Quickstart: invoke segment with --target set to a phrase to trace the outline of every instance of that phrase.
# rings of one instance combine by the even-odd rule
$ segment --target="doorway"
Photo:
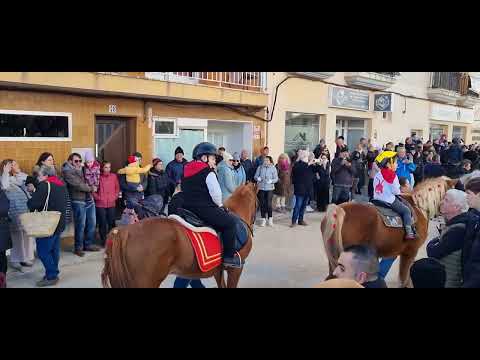
[[[366,137],[366,123],[365,119],[356,118],[338,117],[337,115],[336,126],[336,138],[339,136],[343,136],[348,147],[350,151],[355,150],[355,147],[360,143],[360,139]]]
[[[96,156],[99,161],[103,162],[107,161],[111,163],[112,167],[112,172],[117,172],[119,169],[124,167],[129,154],[132,154],[133,139],[132,128],[135,123],[134,119],[122,117],[96,116],[95,138],[96,148]]]

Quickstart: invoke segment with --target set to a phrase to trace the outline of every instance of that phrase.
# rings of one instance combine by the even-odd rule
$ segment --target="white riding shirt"
[[[381,172],[378,172],[375,176],[373,184],[374,190],[374,199],[382,201],[391,204],[396,200],[396,195],[401,195],[399,180],[397,175],[392,184],[388,183],[384,178]]]

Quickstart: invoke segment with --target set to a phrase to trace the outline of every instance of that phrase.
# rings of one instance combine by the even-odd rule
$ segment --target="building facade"
[[[475,126],[479,116],[478,110],[480,86],[477,73],[447,73],[415,72],[387,73],[365,72],[334,72],[298,73],[277,72],[268,74],[268,84],[270,121],[267,127],[267,139],[274,155],[302,148],[313,149],[323,138],[332,152],[335,148],[334,140],[337,136],[343,135],[351,151],[357,145],[361,137],[373,139],[378,145],[384,145],[387,141],[404,142],[406,137],[416,134],[425,140],[434,139],[445,133],[450,140],[454,137],[462,137],[468,144],[480,139],[480,126]]]
[[[182,145],[187,159],[191,159],[192,147],[199,142],[208,140],[233,152],[245,149],[254,154],[266,143],[265,109],[269,100],[265,90],[266,73],[242,72],[176,72],[172,73],[152,72],[103,73],[81,72],[0,72],[0,159],[11,158],[18,160],[25,171],[30,172],[39,155],[45,151],[52,152],[58,165],[72,152],[84,153],[88,149],[94,151],[99,159],[111,161],[115,171],[123,166],[129,154],[138,151],[143,154],[145,162],[149,162],[155,157],[159,157],[166,163],[174,159],[174,149]]]

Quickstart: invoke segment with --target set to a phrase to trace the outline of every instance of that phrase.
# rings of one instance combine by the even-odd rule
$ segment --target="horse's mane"
[[[239,205],[244,204],[248,200],[255,202],[256,200],[256,193],[254,185],[251,183],[247,183],[249,184],[242,185],[238,187],[226,201],[224,205],[228,208],[235,211]]]
[[[449,178],[445,177],[436,178],[428,179],[417,185],[412,193],[412,197],[416,205],[431,219],[439,215],[440,204],[446,193],[450,187],[448,183]]]

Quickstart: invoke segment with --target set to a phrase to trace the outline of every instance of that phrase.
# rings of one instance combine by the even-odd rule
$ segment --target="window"
[[[176,119],[154,117],[153,119],[155,124],[154,129],[154,136],[160,138],[169,138],[176,137],[177,135],[176,123]]]
[[[295,151],[299,149],[307,149],[312,151],[319,142],[319,134],[320,116],[315,114],[287,112],[286,115],[285,138],[285,152]]]
[[[177,146],[181,146],[184,152],[185,157],[187,160],[191,160],[193,149],[198,143],[205,141],[205,130],[201,129],[183,129],[183,128],[179,130],[179,134],[178,138],[155,138],[155,157],[158,157],[163,160],[165,166],[172,160],[174,159],[174,153]]]
[[[361,119],[337,119],[336,123],[337,127],[336,132],[336,137],[341,136],[345,137],[345,142],[349,148],[350,151],[353,151],[360,142],[360,138],[365,137],[365,120]]]
[[[0,138],[4,141],[30,141],[34,140],[39,141],[71,141],[72,135],[72,113],[66,113],[40,112],[28,111],[6,110],[0,110]]]
[[[465,127],[455,126],[453,126],[452,138],[456,138],[465,139],[466,129]]]

